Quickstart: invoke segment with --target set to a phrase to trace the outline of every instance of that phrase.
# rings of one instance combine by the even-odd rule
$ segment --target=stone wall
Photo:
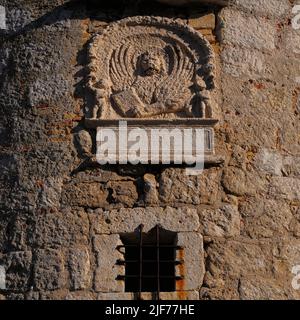
[[[178,7],[149,1],[145,3],[114,2],[108,6],[95,1],[0,0],[0,5],[5,8],[7,30],[0,30],[0,191],[0,263],[6,270],[6,290],[0,290],[0,299],[105,299],[132,298],[131,294],[123,292],[122,284],[108,281],[111,270],[102,262],[107,259],[109,246],[118,242],[118,233],[135,229],[143,217],[150,227],[159,222],[165,227],[179,232],[186,244],[195,244],[198,253],[194,259],[187,257],[190,276],[196,280],[196,286],[185,285],[185,293],[167,294],[161,298],[189,299],[300,299],[300,291],[292,288],[293,267],[300,264],[300,121],[300,88],[296,81],[300,74],[299,61],[300,33],[291,28],[293,0],[234,0],[224,7],[218,6],[215,1]],[[219,124],[216,131],[216,155],[224,157],[224,163],[208,165],[201,176],[186,176],[184,168],[168,166],[98,166],[90,157],[95,151],[95,131],[85,129],[83,122],[85,91],[84,82],[87,59],[87,45],[92,36],[106,27],[108,23],[133,15],[155,15],[178,19],[194,28],[205,36],[215,51],[217,62],[217,81],[220,98]]]

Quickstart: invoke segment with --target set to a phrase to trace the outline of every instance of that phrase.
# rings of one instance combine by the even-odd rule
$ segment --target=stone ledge
[[[126,121],[128,126],[132,126],[132,127],[136,126],[140,127],[152,125],[153,126],[180,125],[188,127],[192,127],[196,126],[203,127],[211,126],[211,127],[215,126],[218,122],[218,120],[209,118],[205,119],[201,118],[196,118],[174,119],[141,119],[125,118],[112,120],[106,119],[93,119],[85,118],[85,124],[87,128],[107,127],[110,126],[118,126],[120,121]]]
[[[160,300],[197,300],[199,299],[199,295],[198,291],[177,291],[175,292],[160,292]],[[98,300],[132,300],[136,299],[136,295],[132,293],[128,292],[122,292],[120,293],[99,293],[97,299]],[[155,293],[149,292],[142,292],[141,297],[142,300],[155,300]]]
[[[204,159],[204,163],[207,164],[217,166],[222,166],[225,162],[225,156],[215,155],[205,155]],[[88,159],[86,166],[96,166],[100,165],[97,160],[95,154]],[[172,167],[172,163],[168,166]]]

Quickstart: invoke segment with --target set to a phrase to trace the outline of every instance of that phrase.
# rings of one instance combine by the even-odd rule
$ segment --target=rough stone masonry
[[[162,293],[161,299],[300,299],[300,291],[292,285],[295,275],[291,270],[300,263],[300,88],[296,80],[300,75],[299,61],[300,33],[292,28],[292,7],[299,2],[290,0],[174,1],[169,0],[137,2],[121,1],[66,1],[0,0],[0,17],[6,17],[0,24],[0,264],[5,273],[5,287],[0,287],[0,299],[134,299],[133,293],[124,292],[124,283],[115,279],[122,268],[114,265],[120,254],[114,249],[120,242],[119,233],[132,232],[143,221],[147,230],[159,223],[168,230],[178,232],[178,240],[185,248],[185,282],[173,292]],[[216,116],[219,122],[215,130],[215,153],[221,160],[207,163],[203,175],[187,176],[182,166],[143,165],[101,166],[95,162],[95,130],[87,128],[84,121],[90,96],[87,84],[88,48],[94,36],[102,33],[111,23],[133,16],[161,16],[191,27],[206,39],[215,55],[216,92],[212,95],[217,105]],[[143,299],[151,299],[151,295],[144,292]]]

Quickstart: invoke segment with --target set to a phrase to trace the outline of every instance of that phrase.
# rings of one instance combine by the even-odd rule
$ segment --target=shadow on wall
[[[100,18],[105,21],[108,22],[134,15],[154,15],[165,16],[171,18],[186,18],[192,11],[195,16],[200,16],[210,11],[218,10],[219,6],[198,4],[193,3],[188,6],[172,6],[152,0],[72,0],[62,5],[58,6],[53,10],[26,25],[15,32],[4,31],[2,35],[7,39],[13,38],[45,26],[54,24],[65,20],[74,19],[87,19],[85,18],[95,19]]]

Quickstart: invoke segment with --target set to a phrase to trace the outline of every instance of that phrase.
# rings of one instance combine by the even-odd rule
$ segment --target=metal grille
[[[125,280],[125,291],[134,292],[138,292],[138,298],[141,298],[141,292],[155,292],[158,300],[161,291],[176,291],[176,280],[183,280],[183,276],[176,276],[175,271],[175,266],[178,265],[183,264],[183,260],[176,260],[176,251],[183,248],[175,244],[175,237],[167,239],[164,238],[164,233],[169,231],[164,230],[158,225],[146,235],[143,232],[143,225],[138,226],[138,234],[136,238],[130,241],[123,241],[124,245],[118,246],[118,248],[125,248],[125,260],[118,260],[116,264],[125,265],[125,275],[118,276],[118,280]]]

